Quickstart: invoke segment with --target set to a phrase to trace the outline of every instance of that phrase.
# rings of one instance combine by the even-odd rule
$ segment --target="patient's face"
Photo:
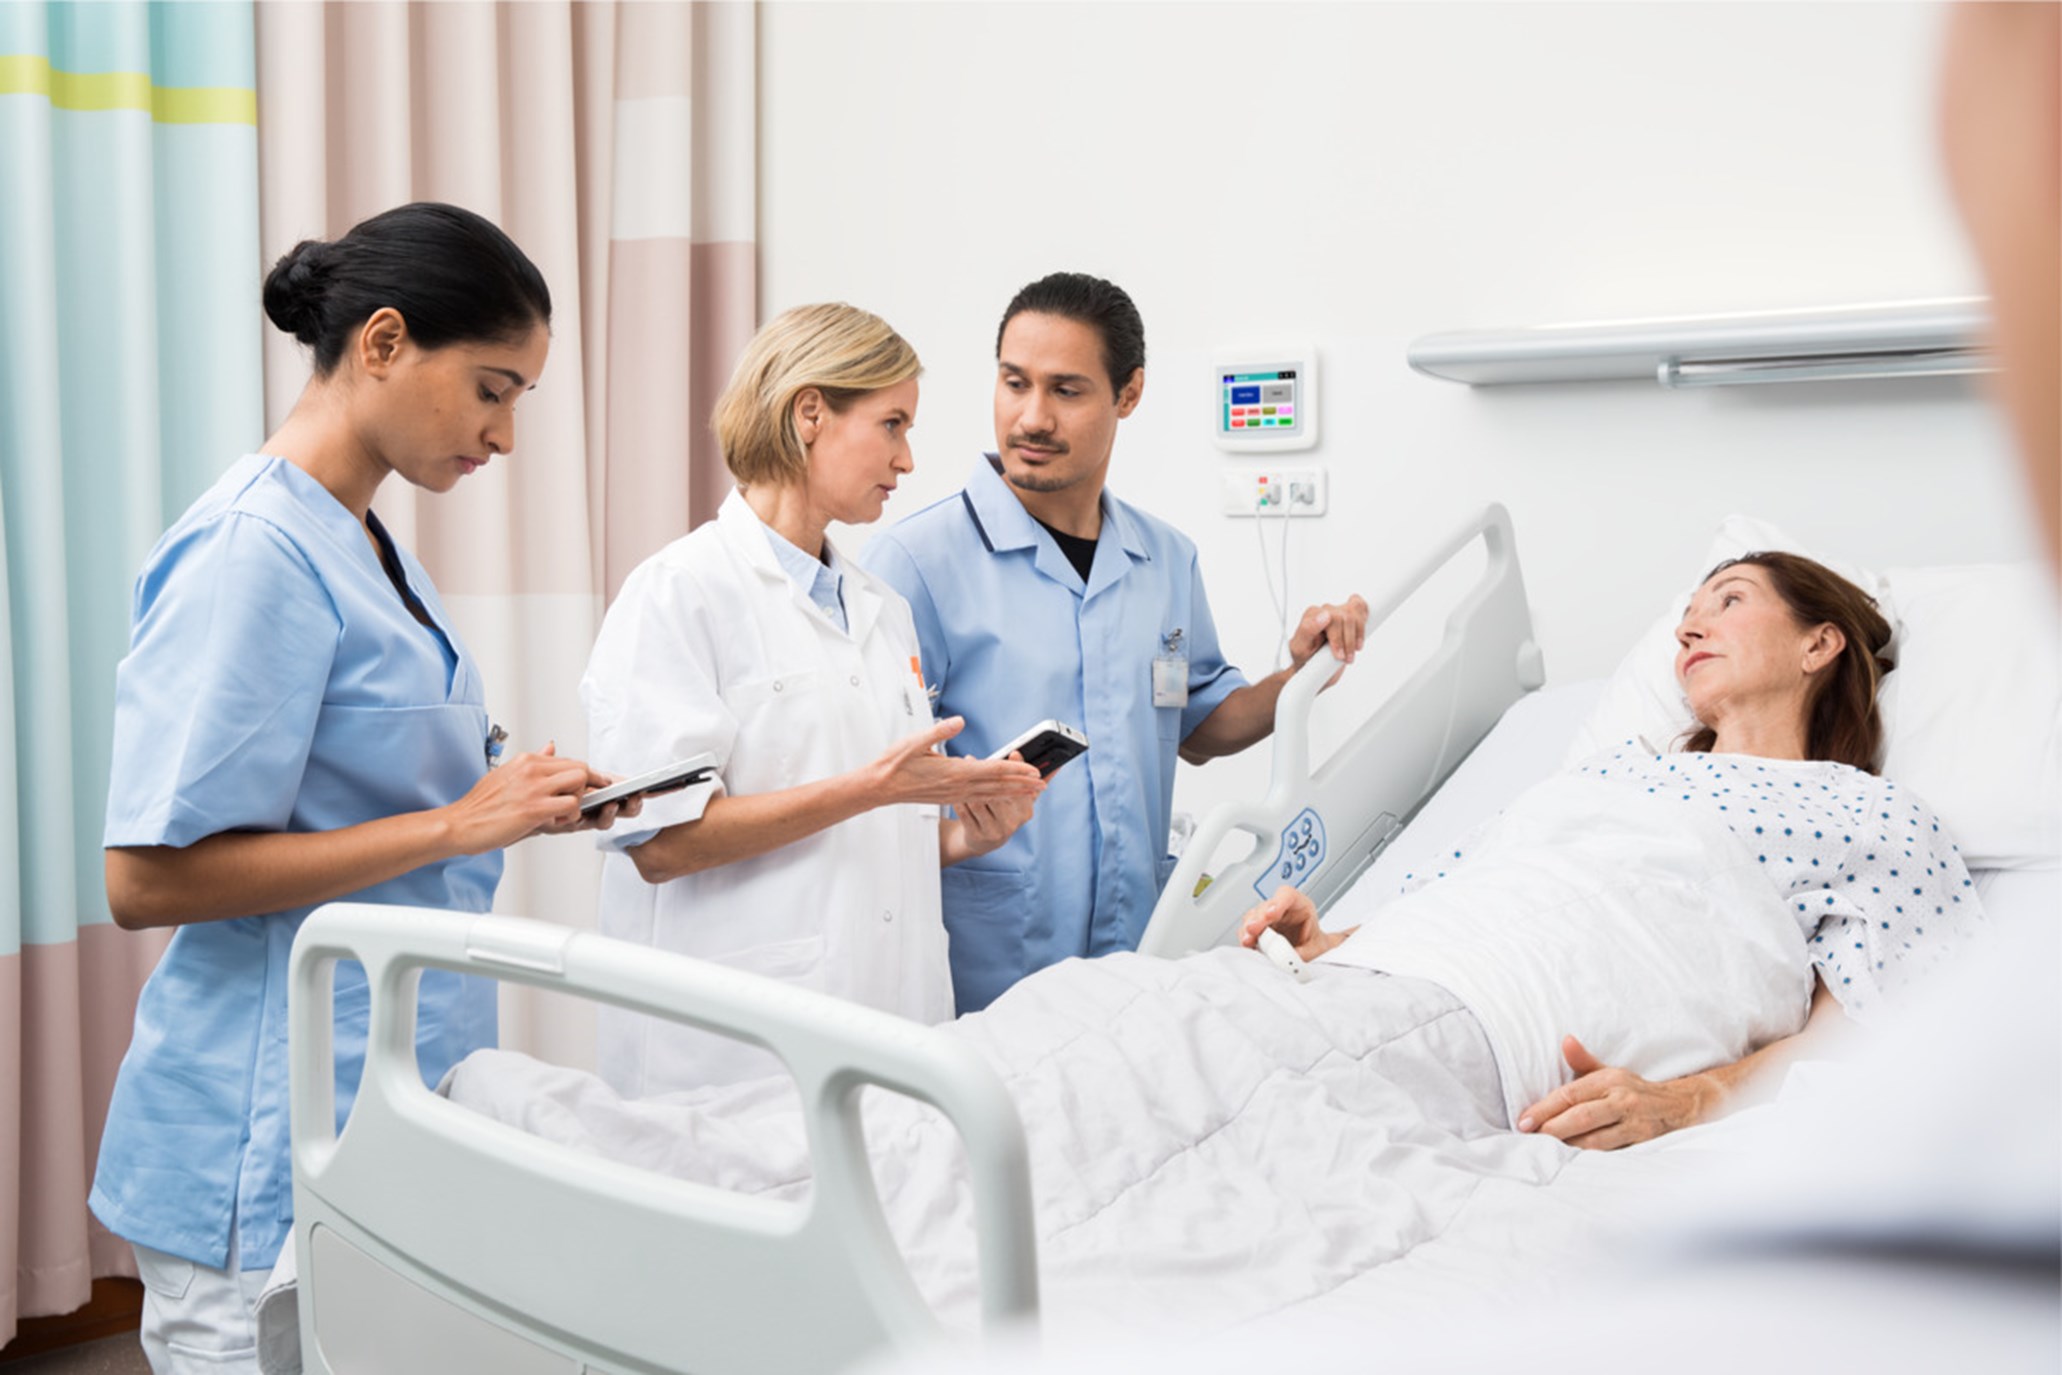
[[[1695,593],[1677,630],[1676,675],[1699,721],[1713,726],[1725,712],[1746,703],[1764,704],[1804,698],[1810,670],[1821,665],[1823,656],[1814,650],[1815,632],[1799,626],[1789,608],[1773,588],[1765,570],[1750,564],[1735,564],[1717,572]]]

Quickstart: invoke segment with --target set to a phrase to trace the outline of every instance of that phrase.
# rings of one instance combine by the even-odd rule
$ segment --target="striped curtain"
[[[577,685],[606,601],[637,562],[713,513],[729,486],[707,426],[713,399],[755,327],[755,15],[746,3],[397,3],[357,0],[318,5],[264,1],[257,8],[262,245],[268,263],[304,237],[332,238],[366,215],[415,199],[456,202],[496,220],[539,265],[554,293],[553,347],[539,387],[521,403],[515,452],[441,498],[389,481],[375,504],[384,521],[420,555],[485,674],[489,711],[518,748],[586,749]],[[600,864],[589,838],[533,839],[512,849],[497,909],[583,926],[593,924]],[[592,1063],[593,1009],[521,990],[504,989],[502,1044],[571,1064]],[[273,330],[265,342],[266,411],[272,425],[286,415],[307,379],[307,361],[289,339]]]
[[[260,441],[257,152],[251,4],[0,3],[0,583],[0,701],[13,725],[0,735],[0,1342],[12,1337],[18,1317],[67,1311],[87,1300],[92,1276],[135,1273],[128,1249],[89,1219],[84,1204],[113,1077],[128,1042],[135,999],[165,940],[115,929],[105,906],[100,849],[109,766],[115,666],[127,646],[131,580],[158,533],[235,457]]]

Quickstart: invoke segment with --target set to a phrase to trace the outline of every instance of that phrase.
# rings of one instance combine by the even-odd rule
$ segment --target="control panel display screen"
[[[1243,438],[1285,437],[1299,433],[1303,425],[1299,413],[1302,402],[1296,367],[1282,367],[1220,372],[1220,435]]]

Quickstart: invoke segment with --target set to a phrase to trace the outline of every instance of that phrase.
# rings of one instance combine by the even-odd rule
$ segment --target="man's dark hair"
[[[999,360],[1003,333],[1014,316],[1027,311],[1072,319],[1096,329],[1101,340],[1103,363],[1115,393],[1146,363],[1143,323],[1135,304],[1125,291],[1109,281],[1084,273],[1058,272],[1039,279],[1022,288],[1008,304],[997,333],[997,355]]]

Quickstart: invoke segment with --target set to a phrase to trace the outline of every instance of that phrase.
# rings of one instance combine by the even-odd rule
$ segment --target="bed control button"
[[[893,910],[884,910],[882,913],[882,921],[891,923],[894,919]]]

